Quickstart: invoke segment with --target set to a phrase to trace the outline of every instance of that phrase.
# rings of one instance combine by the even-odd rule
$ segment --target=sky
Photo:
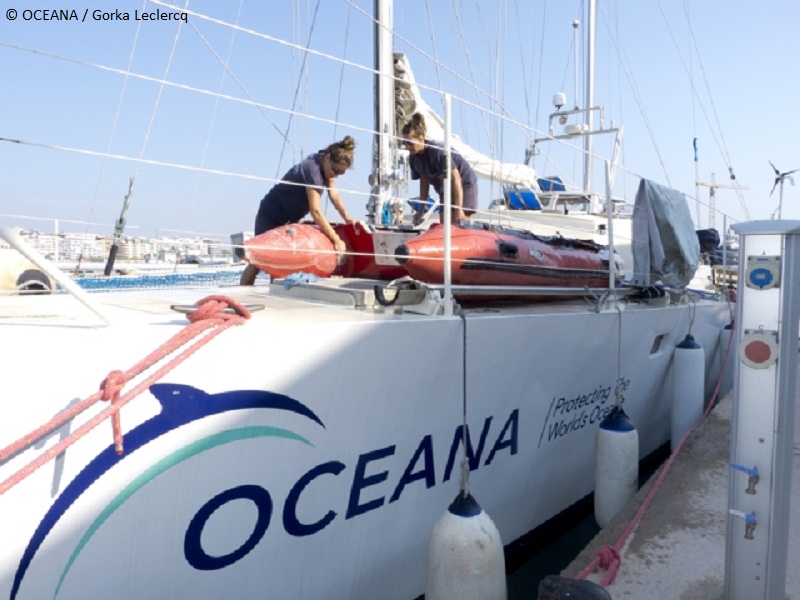
[[[232,233],[251,230],[260,199],[292,164],[348,134],[357,139],[356,166],[336,183],[353,218],[365,217],[374,134],[373,0],[248,0],[120,0],[114,3],[78,0],[3,0],[0,33],[0,224],[34,229],[111,234],[131,185],[126,233],[146,237],[201,234],[226,239]],[[794,0],[732,1],[650,0],[598,2],[595,104],[603,104],[606,127],[623,124],[622,150],[613,192],[632,201],[641,176],[685,192],[698,228],[708,226],[709,187],[696,188],[696,181],[717,183],[715,224],[773,217],[781,196],[770,161],[782,172],[800,168],[800,76],[800,4]],[[443,91],[452,96],[453,131],[473,147],[504,162],[522,162],[531,140],[545,135],[554,93],[565,92],[569,109],[576,104],[573,20],[585,24],[585,3],[571,0],[398,0],[394,9],[394,51],[407,53],[428,105],[439,109]],[[541,173],[581,183],[582,156],[573,145],[554,145],[540,144],[532,165]],[[785,179],[781,217],[800,220],[800,171],[796,187]],[[480,207],[501,194],[497,182],[480,181]],[[186,21],[140,19],[156,11],[185,13]],[[608,136],[597,136],[595,155],[606,158],[611,149]],[[78,20],[56,20],[41,10],[74,12]],[[596,161],[595,187],[603,188],[602,163]],[[400,194],[418,195],[414,182]]]

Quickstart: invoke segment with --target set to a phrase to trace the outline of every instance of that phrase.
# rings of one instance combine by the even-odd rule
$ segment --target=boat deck
[[[651,598],[666,600],[717,600],[723,597],[725,574],[726,525],[728,502],[730,431],[734,394],[733,389],[690,436],[665,479],[661,489],[621,553],[621,565],[614,582],[606,588],[613,600]],[[796,568],[800,561],[800,411],[796,403],[792,472],[792,486],[789,525],[790,529],[786,579],[786,599],[800,600],[800,571]],[[574,579],[592,560],[599,548],[614,544],[628,525],[654,483],[655,475],[637,494],[625,509],[613,519],[560,575]],[[602,572],[589,577],[599,581]],[[800,377],[795,397],[800,397]]]
[[[396,307],[386,307],[379,305],[375,298],[374,287],[377,281],[361,279],[333,278],[310,283],[303,283],[286,288],[280,280],[269,285],[220,287],[125,290],[87,292],[86,298],[111,324],[119,317],[130,323],[139,314],[143,321],[168,321],[185,318],[172,306],[189,307],[209,295],[226,295],[253,308],[252,319],[263,320],[278,318],[282,321],[293,319],[335,321],[343,320],[414,319],[429,317]],[[0,322],[6,325],[40,323],[50,325],[99,326],[103,321],[78,299],[68,294],[55,294],[38,296],[0,295]],[[555,301],[527,302],[520,300],[467,302],[460,305],[467,314],[474,313],[514,315],[526,314],[581,313],[596,309],[600,291],[595,295]],[[652,300],[646,306],[654,307],[666,304],[660,300]]]

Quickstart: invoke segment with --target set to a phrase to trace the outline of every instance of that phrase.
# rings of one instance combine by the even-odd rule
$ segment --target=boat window
[[[667,334],[661,334],[656,336],[651,347],[650,352],[650,356],[660,353],[664,345],[664,342],[667,337]]]

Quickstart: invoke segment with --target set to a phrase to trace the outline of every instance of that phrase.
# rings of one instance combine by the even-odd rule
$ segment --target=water
[[[544,526],[537,529],[511,548],[511,559],[507,559],[507,575],[508,600],[536,600],[539,582],[548,575],[559,575],[589,544],[600,531],[600,527],[596,523],[593,510],[593,497],[589,496],[580,501],[555,518]],[[639,489],[655,474],[670,454],[670,447],[668,442],[640,462],[638,485]]]

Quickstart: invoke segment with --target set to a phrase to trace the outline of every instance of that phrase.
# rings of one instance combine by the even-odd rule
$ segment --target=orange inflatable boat
[[[261,269],[274,278],[281,278],[294,273],[301,272],[323,277],[329,277],[337,267],[337,260],[332,241],[314,225],[298,224],[289,224],[268,231],[244,242],[245,260]]]
[[[526,231],[479,223],[451,225],[451,275],[453,284],[465,285],[583,287],[607,287],[609,282],[608,249],[593,242],[557,237],[540,237]],[[441,284],[444,278],[444,226],[434,225],[427,231],[399,246],[394,254],[411,277],[426,283]]]
[[[334,229],[346,245],[346,252],[343,261],[339,264],[331,240],[314,223],[297,223],[275,228],[244,242],[245,260],[263,270],[274,278],[281,278],[291,274],[301,272],[327,278],[332,275],[390,280],[405,276],[407,271],[395,260],[394,251],[397,246],[416,236],[418,232],[371,228],[360,223],[334,225]]]

